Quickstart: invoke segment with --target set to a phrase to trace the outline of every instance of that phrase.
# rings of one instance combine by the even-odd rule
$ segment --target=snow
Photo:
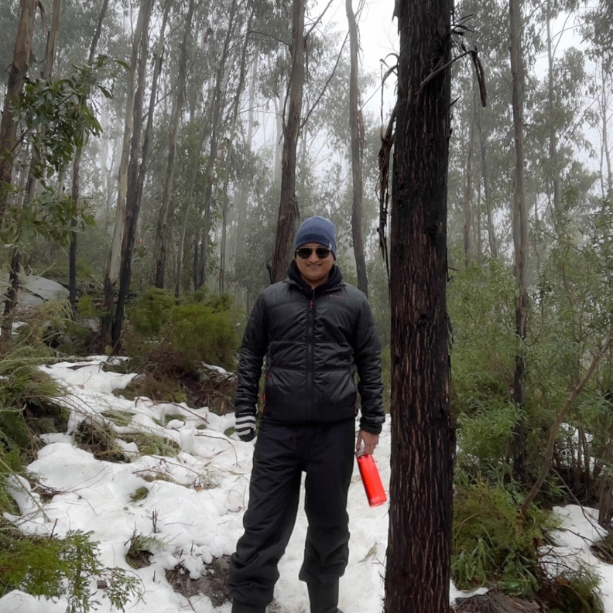
[[[44,434],[45,445],[29,468],[54,495],[50,502],[42,503],[39,495],[22,476],[10,480],[10,490],[18,505],[21,516],[6,515],[26,533],[65,535],[69,530],[92,532],[92,539],[98,542],[102,564],[124,568],[139,577],[143,591],[141,599],[133,599],[125,609],[131,613],[175,613],[183,611],[230,613],[229,602],[215,609],[207,596],[200,595],[187,598],[173,591],[164,574],[180,563],[195,580],[214,558],[231,554],[242,531],[242,516],[246,506],[254,442],[242,443],[235,434],[225,435],[234,424],[234,415],[217,416],[206,408],[192,409],[181,403],[157,403],[142,397],[132,401],[113,395],[113,389],[124,389],[135,375],[122,375],[103,371],[104,355],[77,362],[64,362],[42,368],[64,386],[68,394],[62,401],[71,411],[67,434]],[[388,505],[369,508],[356,465],[349,492],[350,533],[350,561],[342,581],[339,607],[346,611],[382,612],[383,582],[388,525]],[[82,420],[96,418],[111,409],[132,415],[129,426],[118,426],[109,421],[118,438],[136,429],[174,441],[182,448],[175,458],[139,454],[136,442],[122,442],[122,449],[133,460],[129,463],[114,463],[95,459],[92,454],[74,446],[70,435]],[[570,506],[556,510],[561,519],[561,529],[553,535],[556,549],[592,566],[602,577],[602,597],[606,613],[613,613],[613,567],[596,560],[588,546],[604,535],[592,510]],[[280,568],[281,577],[275,589],[275,599],[281,612],[305,613],[309,610],[306,586],[298,580],[307,525],[302,503],[296,526]],[[0,613],[65,613],[66,601],[44,601],[16,590],[0,598]],[[151,566],[133,570],[124,558],[135,536],[153,537]],[[387,420],[375,456],[386,490],[389,483],[390,424]],[[114,610],[100,589],[93,596],[99,603],[97,611],[104,613]],[[451,600],[468,595],[451,585]],[[149,491],[144,499],[133,495],[143,487]],[[556,572],[553,560],[548,570]]]

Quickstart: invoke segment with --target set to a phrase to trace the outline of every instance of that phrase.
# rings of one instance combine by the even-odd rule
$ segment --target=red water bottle
[[[358,466],[365,490],[369,505],[372,507],[378,506],[386,502],[387,499],[379,473],[372,454],[362,454],[357,457]]]

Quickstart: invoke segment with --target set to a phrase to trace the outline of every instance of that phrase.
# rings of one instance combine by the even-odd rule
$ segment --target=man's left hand
[[[379,434],[374,434],[364,430],[359,430],[357,437],[356,446],[356,452],[361,453],[368,454],[372,454],[379,440]]]

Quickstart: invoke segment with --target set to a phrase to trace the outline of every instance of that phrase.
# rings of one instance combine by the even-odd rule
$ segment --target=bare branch
[[[333,1],[334,0],[329,0],[328,4],[308,31],[305,36],[305,39],[309,37],[311,33],[321,20],[331,5]]]
[[[349,32],[347,32],[344,40],[338,55],[333,69],[330,75],[316,100],[313,105],[309,110],[300,126],[300,130],[302,130],[309,118],[321,99],[333,77],[337,68],[344,49],[349,36]]]
[[[588,383],[600,360],[613,343],[613,327],[609,333],[608,337],[599,351],[594,354],[592,361],[583,378],[577,386],[575,387],[562,408],[557,414],[553,425],[550,431],[544,455],[544,462],[539,476],[530,491],[521,507],[520,512],[525,518],[528,507],[534,500],[545,480],[548,474],[553,456],[554,446],[560,426],[570,410],[574,401]]]

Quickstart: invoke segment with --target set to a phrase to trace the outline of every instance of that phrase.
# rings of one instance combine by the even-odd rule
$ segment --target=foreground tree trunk
[[[518,289],[516,307],[516,328],[517,344],[513,388],[513,401],[521,412],[525,399],[525,386],[526,378],[524,345],[527,333],[527,325],[528,303],[526,273],[528,242],[528,214],[525,197],[524,182],[524,145],[523,122],[524,86],[523,55],[521,40],[521,0],[509,0],[511,46],[512,96],[515,149],[516,157],[513,214],[514,263]],[[520,419],[515,429],[512,448],[515,478],[525,482],[526,436],[525,420]]]
[[[296,197],[296,153],[301,121],[304,77],[304,59],[305,41],[304,34],[305,0],[294,0],[293,5],[292,45],[291,50],[292,65],[289,88],[289,108],[283,131],[284,138],[283,145],[281,179],[281,192],[274,252],[271,267],[271,281],[276,282],[282,281],[285,277],[287,267],[291,258],[291,253],[295,232],[295,226],[299,215]]]
[[[17,125],[13,119],[12,108],[17,101],[23,89],[24,80],[29,68],[32,46],[32,38],[35,18],[36,0],[21,0],[19,21],[12,62],[8,68],[8,82],[0,126],[0,215],[4,215],[7,209],[10,186],[12,182],[13,159],[16,142]]]
[[[359,108],[358,73],[358,33],[356,20],[352,7],[352,0],[346,0],[346,12],[349,26],[351,66],[350,71],[349,106],[351,142],[351,155],[353,190],[352,221],[352,235],[356,265],[358,288],[368,297],[368,287],[362,230],[362,211],[363,191],[362,168],[362,146],[364,135],[364,128]]]
[[[452,508],[452,487],[455,441],[449,406],[448,322],[446,308],[447,257],[446,249],[447,213],[448,140],[450,135],[450,69],[432,75],[433,66],[446,64],[450,58],[450,0],[432,0],[428,2],[405,2],[397,4],[400,39],[397,116],[393,169],[391,252],[391,282],[392,434],[389,533],[385,582],[385,613],[446,613],[449,609]]]
[[[47,39],[43,67],[41,74],[42,79],[49,80],[51,76],[55,60],[55,56],[59,31],[59,22],[62,3],[62,0],[53,0],[52,24],[47,34]],[[9,319],[17,305],[19,288],[19,276],[21,272],[21,253],[18,246],[13,249],[9,271],[9,291],[5,303],[4,314],[5,318]],[[26,189],[24,207],[30,207],[35,197],[38,183],[31,166]],[[60,177],[60,193],[63,181]],[[63,177],[63,169],[59,176]],[[44,130],[44,127],[40,127],[39,130]]]

